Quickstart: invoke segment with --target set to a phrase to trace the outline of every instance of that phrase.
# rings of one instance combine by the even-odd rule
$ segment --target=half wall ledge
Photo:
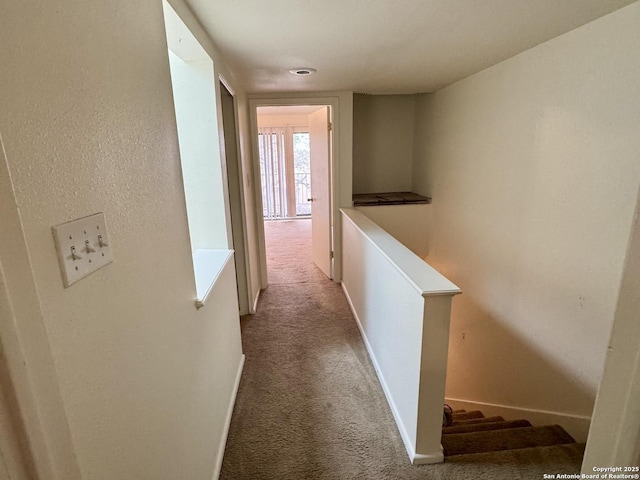
[[[196,299],[195,304],[198,309],[204,306],[218,279],[221,273],[233,257],[234,250],[222,249],[196,249],[193,254],[193,259],[194,273],[196,285]]]
[[[342,286],[394,418],[408,455],[413,464],[441,463],[444,459],[441,442],[442,428],[442,407],[444,400],[449,338],[449,329],[452,297],[462,292],[459,288],[362,213],[354,209],[341,209],[343,259]]]

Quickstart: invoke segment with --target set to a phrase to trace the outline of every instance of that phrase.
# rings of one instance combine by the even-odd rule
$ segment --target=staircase
[[[526,420],[515,420],[505,421],[503,417],[486,417],[479,411],[455,410],[453,414],[453,421],[451,425],[443,428],[442,441],[446,462],[514,464],[525,462],[530,464],[538,461],[542,464],[549,465],[549,461],[556,458],[558,465],[569,466],[573,473],[579,472],[585,445],[578,443],[559,425],[533,426]]]

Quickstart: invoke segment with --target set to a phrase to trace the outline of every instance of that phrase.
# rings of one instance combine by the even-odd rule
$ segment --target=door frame
[[[0,134],[0,222],[6,230],[6,234],[0,235],[0,304],[0,336],[5,364],[10,376],[11,407],[19,419],[16,427],[18,436],[24,438],[20,445],[27,464],[27,469],[35,472],[34,476],[55,480],[81,480],[81,475],[71,435],[42,311],[12,180],[10,169]]]
[[[224,147],[225,172],[227,187],[227,199],[229,203],[229,221],[231,225],[231,239],[234,253],[240,315],[251,313],[252,301],[249,286],[251,282],[251,267],[247,257],[248,247],[248,240],[245,226],[247,222],[245,199],[243,180],[244,173],[240,155],[241,149],[239,130],[237,97],[234,90],[222,74],[218,75],[220,92],[219,102],[222,118],[222,124],[218,126],[222,134],[221,143]],[[228,92],[231,98],[230,104],[225,102],[223,88]],[[227,138],[226,132],[231,134],[233,138]],[[233,152],[229,152],[229,147],[232,147]],[[232,202],[239,202],[233,206]]]
[[[271,96],[257,97],[249,99],[251,138],[256,212],[260,261],[260,280],[261,288],[265,289],[268,285],[266,261],[266,249],[262,201],[261,178],[258,143],[257,107],[309,105],[329,106],[331,112],[332,134],[329,183],[330,189],[331,232],[332,246],[334,254],[332,270],[332,280],[339,283],[341,278],[340,211],[340,177],[339,173],[341,168],[340,145],[340,133],[341,129],[340,114],[340,97],[334,95],[328,96],[320,95],[305,96],[301,94],[297,96]]]
[[[5,356],[3,344],[7,340],[0,340],[0,477],[5,478],[1,475],[7,475],[9,479],[24,480],[35,475],[30,453],[18,404],[9,366]],[[15,322],[15,317],[12,310],[8,293],[6,289],[4,271],[0,262],[0,322]],[[8,329],[2,325],[0,333],[4,333]]]

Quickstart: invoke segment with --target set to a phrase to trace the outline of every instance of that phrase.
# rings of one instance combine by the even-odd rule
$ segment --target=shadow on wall
[[[547,352],[542,351],[509,326],[506,321],[484,310],[468,295],[463,294],[453,299],[446,394],[447,399],[458,399],[476,403],[487,414],[499,414],[508,419],[526,418],[534,424],[547,423],[559,423],[579,441],[586,441],[589,425],[589,420],[595,399],[593,389],[579,380],[550,357]],[[508,407],[494,412],[481,404],[498,405]]]
[[[438,211],[427,262],[462,288],[463,294],[454,299],[452,308],[446,395],[450,398],[510,407],[513,412],[535,422],[524,409],[547,413],[547,422],[559,423],[579,440],[584,440],[600,379],[612,314],[610,273],[602,262],[594,262],[577,247],[572,249],[569,241],[576,233],[564,234],[562,245],[553,245],[561,235],[528,235],[538,223],[530,222],[523,228],[519,216],[504,210],[501,217],[493,205],[479,204],[472,214],[465,210],[463,219],[446,205]],[[582,425],[577,430],[569,423]]]

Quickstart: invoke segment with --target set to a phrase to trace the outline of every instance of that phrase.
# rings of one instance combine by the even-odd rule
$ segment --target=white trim
[[[266,251],[261,190],[259,160],[257,156],[258,149],[257,140],[258,133],[256,108],[261,106],[324,105],[330,106],[333,138],[331,148],[330,183],[331,187],[331,214],[332,248],[334,255],[332,274],[332,280],[339,283],[341,279],[340,209],[341,203],[340,174],[342,165],[351,162],[350,158],[341,158],[340,153],[342,149],[340,130],[347,127],[343,122],[341,106],[342,94],[337,93],[300,93],[293,96],[282,94],[250,96],[249,100],[251,140],[252,150],[252,161],[254,173],[254,194],[255,198],[261,274],[261,288],[265,289],[268,285],[266,270]],[[343,108],[347,108],[346,104]]]
[[[0,268],[4,277],[4,285],[0,300],[6,303],[6,308],[10,309],[10,318],[3,318],[0,322],[0,339],[16,400],[22,413],[22,420],[27,440],[23,447],[29,451],[36,477],[57,480],[80,480],[82,476],[76,455],[45,325],[41,304],[36,285],[19,209],[17,205],[9,164],[0,134],[0,223],[8,234],[0,235]]]
[[[529,420],[534,426],[539,425],[557,424],[561,426],[578,442],[585,442],[586,440],[591,420],[591,417],[560,412],[555,412],[537,409],[496,404],[485,402],[466,400],[446,397],[445,402],[455,409],[477,410],[481,410],[485,416],[502,416],[507,420],[524,419]]]
[[[237,218],[235,226],[233,215],[231,219],[232,229],[231,235],[233,240],[232,246],[235,251],[234,263],[238,259],[244,263],[244,272],[235,271],[239,278],[237,282],[240,314],[250,313],[251,295],[250,291],[252,281],[249,248],[249,242],[247,230],[246,191],[245,193],[242,147],[240,135],[241,130],[239,121],[238,102],[235,91],[230,85],[222,73],[218,75],[221,85],[230,94],[232,106],[231,111],[226,110],[222,88],[220,92],[223,123],[223,130],[227,124],[225,123],[229,116],[233,117],[233,138],[236,154],[233,160],[237,169],[237,182],[229,184],[229,206],[231,215],[232,195],[238,194],[240,205],[240,222]],[[237,245],[234,236],[238,222],[242,235],[241,245]],[[225,135],[224,140],[226,153],[227,136]]]
[[[459,288],[436,270],[361,212],[355,209],[340,209],[343,215],[390,263],[400,274],[404,276],[412,287],[416,289],[418,293],[424,297],[440,295],[456,295],[462,293]]]
[[[582,473],[591,473],[596,466],[611,465],[638,465],[640,461],[640,437],[638,433],[640,421],[640,406],[637,399],[640,394],[640,353],[637,347],[640,340],[640,326],[638,322],[638,306],[640,302],[640,235],[640,188],[637,197],[636,208],[626,251],[624,267],[619,288],[615,314],[608,345],[606,360],[594,407],[592,425],[586,447],[582,469]]]
[[[255,314],[257,311],[257,307],[261,292],[263,291],[259,289],[256,294],[254,299],[252,309],[250,312],[251,314]]]
[[[218,76],[220,81],[231,95],[234,99],[234,105],[235,103],[235,98],[236,94],[235,90],[227,80],[225,76],[219,72]]]
[[[234,250],[218,249],[198,249],[193,254],[193,262],[194,274],[196,285],[196,299],[195,304],[198,309],[204,306],[210,294],[213,290],[222,272],[233,257]]]
[[[249,99],[249,114],[251,154],[251,165],[253,168],[253,182],[255,211],[258,248],[260,283],[260,289],[264,289],[268,286],[265,236],[264,223],[264,211],[262,199],[262,187],[259,155],[258,140],[257,107],[259,106]]]
[[[429,455],[417,454],[412,441],[401,418],[389,389],[381,371],[373,350],[368,340],[358,315],[349,295],[348,291],[344,283],[340,283],[352,313],[355,319],[364,343],[377,375],[379,381],[388,403],[394,418],[408,455],[412,464],[427,464],[442,463],[444,459],[441,445],[441,454]]]
[[[21,418],[19,405],[8,403],[7,399],[16,395],[8,365],[3,365],[0,369],[0,477],[15,480],[28,480],[30,475],[26,472],[31,461],[31,451],[26,440],[24,424]],[[8,293],[6,287],[2,263],[0,263],[0,318],[4,321],[16,322]],[[4,333],[4,327],[0,327],[0,333]]]
[[[444,455],[442,445],[440,447],[440,452],[437,454],[428,455],[415,453],[412,459],[412,464],[416,465],[427,464],[436,464],[444,462]]]
[[[240,383],[246,356],[242,353],[240,362],[238,366],[236,377],[232,394],[228,408],[225,420],[224,428],[217,454],[217,456],[213,480],[218,480],[221,470],[227,440],[236,399]]]

